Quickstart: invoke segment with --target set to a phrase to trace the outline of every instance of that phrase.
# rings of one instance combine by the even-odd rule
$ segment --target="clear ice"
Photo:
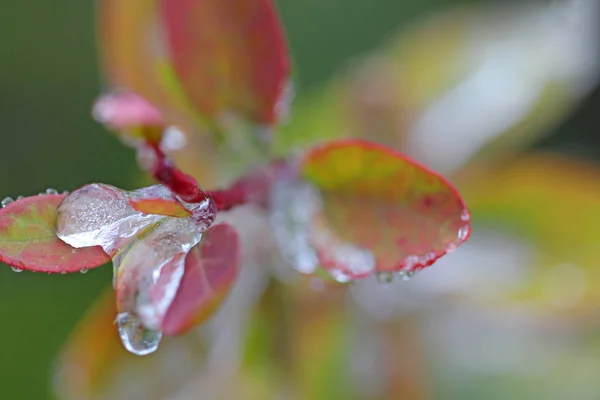
[[[320,266],[316,251],[309,242],[310,227],[313,217],[320,207],[318,195],[311,186],[299,182],[282,180],[274,185],[271,197],[272,211],[270,217],[270,222],[274,232],[275,241],[280,249],[284,258],[297,270],[302,273],[313,273]]]
[[[75,248],[100,245],[113,259],[115,285],[119,315],[117,321],[120,336],[125,347],[134,354],[143,355],[155,351],[161,338],[160,329],[161,323],[177,292],[184,270],[185,257],[190,249],[200,241],[203,232],[214,218],[213,212],[208,200],[197,204],[181,203],[192,212],[192,217],[178,218],[142,213],[134,209],[130,204],[129,199],[158,198],[173,200],[174,196],[169,189],[160,184],[128,193],[109,185],[93,184],[84,187],[67,196],[57,211],[56,234],[64,241]]]
[[[315,218],[322,208],[322,200],[317,188],[298,180],[283,180],[276,183],[271,197],[272,211],[270,221],[274,231],[276,241],[284,256],[300,273],[313,273],[320,264],[317,251],[313,243],[319,243],[319,248],[324,249],[327,257],[329,266],[336,268],[331,273],[336,280],[343,283],[348,282],[355,276],[366,276],[376,268],[376,259],[370,251],[342,241],[324,226],[315,226]]]
[[[152,353],[157,350],[162,338],[162,335],[160,331],[152,330],[145,328],[139,319],[133,315],[126,312],[118,314],[116,321],[120,337],[125,348],[130,352],[137,355],[146,355]]]

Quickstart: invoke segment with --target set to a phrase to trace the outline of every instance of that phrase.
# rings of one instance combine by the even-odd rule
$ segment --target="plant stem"
[[[190,203],[197,203],[203,201],[207,198],[206,194],[201,190],[196,180],[191,176],[186,174],[177,168],[161,149],[158,143],[149,143],[145,144],[154,152],[155,159],[150,171],[154,179],[168,187],[183,200]]]
[[[234,182],[232,185],[225,189],[207,192],[207,195],[213,199],[217,207],[217,211],[226,211],[243,204],[254,204],[266,209],[268,206],[273,183],[280,175],[289,173],[292,168],[288,162],[284,161],[278,161],[272,163],[261,169],[251,173]]]

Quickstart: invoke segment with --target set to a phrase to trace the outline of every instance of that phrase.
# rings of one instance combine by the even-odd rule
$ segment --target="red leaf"
[[[225,298],[236,279],[240,264],[240,247],[238,235],[230,225],[222,223],[209,228],[204,234],[202,241],[191,250],[186,257],[184,274],[177,293],[166,314],[161,327],[164,335],[181,335],[191,328],[209,317]]]
[[[375,272],[411,272],[430,265],[441,256],[453,250],[467,239],[470,233],[469,214],[462,199],[449,182],[403,155],[379,145],[360,140],[342,140],[327,143],[314,149],[307,154],[301,165],[301,176],[317,190],[321,204],[310,224],[309,240],[316,249],[321,263],[325,268],[339,272],[348,278],[360,278]]]
[[[56,273],[75,272],[100,266],[111,260],[100,247],[91,247],[76,249],[60,240],[55,233],[55,218],[56,210],[66,195],[40,195],[25,198],[11,203],[0,210],[0,261],[17,268],[41,272]]]
[[[215,119],[225,112],[239,113],[255,123],[275,124],[278,116],[277,106],[284,93],[289,71],[289,63],[285,41],[276,12],[270,0],[160,0],[162,15],[173,64],[184,90],[200,113]]]

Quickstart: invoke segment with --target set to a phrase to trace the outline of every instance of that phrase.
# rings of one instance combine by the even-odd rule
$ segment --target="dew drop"
[[[23,269],[15,267],[11,267],[12,271],[17,272],[15,273],[19,273],[23,271]]]
[[[17,200],[20,200],[25,198],[26,197],[21,195],[17,197]]]
[[[139,318],[132,314],[125,312],[117,315],[117,325],[121,341],[126,349],[133,354],[141,356],[153,353],[157,350],[162,338],[162,332],[148,329],[143,326]]]
[[[61,275],[65,275],[68,273],[65,271],[61,271],[60,273]]]
[[[416,273],[416,271],[414,270],[406,270],[404,271],[400,271],[398,274],[398,275],[402,281],[409,281]]]
[[[86,274],[88,271],[88,269],[86,268],[82,268],[79,272],[82,274]]]
[[[164,130],[160,144],[164,152],[169,152],[183,149],[187,143],[187,139],[185,135],[181,130],[174,126],[169,126]]]
[[[446,249],[446,253],[451,253],[457,250],[458,246],[458,244],[456,243],[450,243],[446,246],[445,251]]]
[[[465,208],[462,212],[461,216],[461,220],[464,221],[469,221],[470,219],[470,214],[468,210],[466,209]]]
[[[393,275],[391,272],[387,271],[380,271],[376,273],[376,278],[378,282],[382,284],[385,283],[391,283],[393,280]]]
[[[457,235],[458,240],[463,241],[465,241],[467,238],[469,234],[469,227],[470,226],[466,225],[462,227],[461,227],[458,232]]]
[[[74,254],[78,253],[77,252],[77,250],[76,249],[72,249],[71,253]]]
[[[330,271],[330,274],[337,282],[342,283],[347,283],[351,281],[351,277],[343,272],[342,271],[334,270],[335,271]]]
[[[0,203],[2,207],[5,207],[10,204],[14,201],[11,197],[5,197]]]
[[[49,189],[46,189],[45,193],[48,195],[57,195],[58,193],[58,191],[57,190],[52,188],[47,188]]]

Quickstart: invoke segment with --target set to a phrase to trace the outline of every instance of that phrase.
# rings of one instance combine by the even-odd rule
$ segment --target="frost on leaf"
[[[469,213],[457,192],[446,180],[409,159],[384,147],[359,140],[340,140],[326,143],[311,150],[301,160],[298,177],[277,183],[272,195],[273,209],[272,219],[277,238],[287,257],[300,272],[313,272],[319,265],[330,271],[335,280],[345,282],[375,274],[383,281],[391,280],[394,272],[406,277],[430,265],[443,255],[454,250],[468,238],[470,232]]]
[[[66,195],[49,194],[23,198],[8,204],[0,210],[0,261],[12,266],[17,269],[23,269],[40,272],[57,273],[74,272],[97,267],[106,263],[111,260],[100,247],[90,247],[79,249],[75,249],[59,239],[55,233],[54,225],[57,208]]]

